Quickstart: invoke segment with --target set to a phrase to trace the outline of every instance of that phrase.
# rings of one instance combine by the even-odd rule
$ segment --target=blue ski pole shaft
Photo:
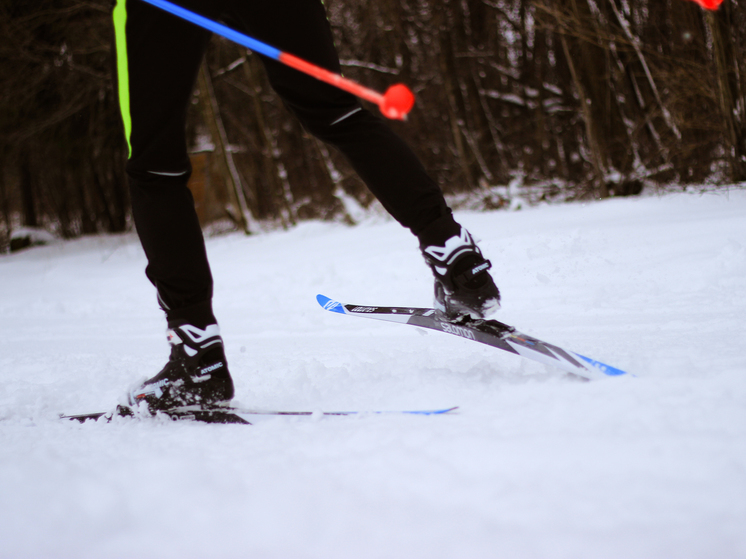
[[[213,32],[241,45],[253,51],[278,61],[282,51],[236,31],[224,25],[209,19],[166,0],[142,0],[148,3],[198,26]]]

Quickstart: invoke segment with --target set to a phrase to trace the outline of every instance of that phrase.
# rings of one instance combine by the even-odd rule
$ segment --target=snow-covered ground
[[[395,223],[373,216],[357,227],[309,222],[292,230],[247,237],[236,233],[207,240],[216,283],[215,302],[240,403],[255,407],[312,410],[379,410],[461,406],[456,414],[436,417],[368,415],[340,418],[271,418],[250,426],[124,421],[108,424],[63,422],[56,415],[109,409],[131,382],[156,373],[166,361],[165,324],[144,274],[144,256],[134,235],[85,238],[0,257],[0,558],[526,558],[746,558],[746,189],[713,193],[685,193],[533,208],[516,212],[462,213],[457,217],[481,240],[505,299],[499,318],[526,332],[637,374],[583,383],[550,368],[452,336],[324,312],[314,300],[317,292],[355,304],[430,306],[431,280],[412,237]]]

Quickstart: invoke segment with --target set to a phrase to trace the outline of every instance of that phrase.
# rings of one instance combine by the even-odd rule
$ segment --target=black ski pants
[[[157,288],[159,299],[170,320],[185,320],[203,326],[215,320],[211,310],[212,278],[191,194],[186,185],[191,172],[185,133],[186,111],[211,33],[139,0],[118,0],[113,14],[117,41],[117,71],[120,102],[130,153],[127,165],[134,221],[148,260],[146,274]],[[446,222],[445,228],[452,231],[454,223],[440,190],[408,146],[378,116],[362,108],[354,96],[262,56],[270,84],[307,131],[342,152],[365,183],[396,220],[419,236],[435,222]],[[332,34],[321,0],[178,0],[179,5],[334,72],[341,72]]]

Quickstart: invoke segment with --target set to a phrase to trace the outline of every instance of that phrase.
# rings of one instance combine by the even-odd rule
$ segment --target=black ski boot
[[[217,324],[210,325],[204,330],[188,324],[170,324],[167,334],[171,349],[170,359],[163,369],[155,376],[129,392],[127,398],[129,410],[121,405],[119,411],[120,415],[129,415],[145,406],[150,413],[172,410],[186,406],[212,407],[226,404],[234,397],[234,387],[227,365],[222,341]]]
[[[491,267],[491,263],[483,257],[480,250],[467,230],[462,227],[459,235],[454,235],[445,242],[445,246],[421,246],[422,253],[427,263],[431,268],[435,277],[435,308],[445,314],[448,319],[453,320],[468,316],[474,319],[483,319],[500,308],[500,293],[488,271]]]

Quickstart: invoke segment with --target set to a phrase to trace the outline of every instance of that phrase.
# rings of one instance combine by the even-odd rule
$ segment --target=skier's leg
[[[355,170],[392,216],[418,236],[424,257],[434,272],[436,305],[452,318],[465,314],[482,317],[499,307],[500,294],[488,271],[490,266],[468,232],[455,221],[439,187],[426,172],[422,164],[409,147],[380,117],[362,108],[354,96],[272,60],[264,59],[268,76],[273,87],[307,130],[322,140],[337,147],[347,158]],[[234,7],[238,25],[250,35],[336,73],[341,70],[330,27],[320,0],[274,0],[270,2],[229,3]]]
[[[160,301],[170,320],[186,320],[202,328],[215,322],[211,308],[212,280],[200,227],[197,218],[191,193],[186,186],[191,170],[186,146],[185,129],[186,112],[196,77],[210,34],[205,31],[138,0],[119,0],[113,14],[117,41],[117,74],[121,109],[130,152],[127,164],[135,224],[148,260],[146,273],[157,289]]]
[[[147,275],[157,289],[160,302],[167,314],[171,355],[167,364],[159,373],[128,393],[128,407],[121,407],[122,414],[142,405],[151,412],[188,405],[211,405],[225,402],[233,398],[234,388],[228,369],[219,329],[212,311],[212,280],[201,230],[187,182],[191,172],[185,137],[186,111],[200,64],[210,36],[207,32],[138,0],[119,0],[113,12],[117,44],[117,73],[120,102],[129,150],[127,166],[135,224],[148,260]]]
[[[285,104],[299,119],[305,129],[323,141],[338,148],[346,157],[372,192],[398,221],[420,236],[432,223],[441,218],[444,237],[439,242],[459,232],[439,187],[427,173],[408,145],[390,129],[383,119],[363,108],[354,96],[273,60],[263,58],[270,82]],[[223,0],[220,7],[201,11],[209,17],[218,17],[228,25],[257,39],[336,73],[341,70],[330,27],[321,0],[280,0],[249,2]],[[185,0],[184,6],[197,6],[196,0]]]

